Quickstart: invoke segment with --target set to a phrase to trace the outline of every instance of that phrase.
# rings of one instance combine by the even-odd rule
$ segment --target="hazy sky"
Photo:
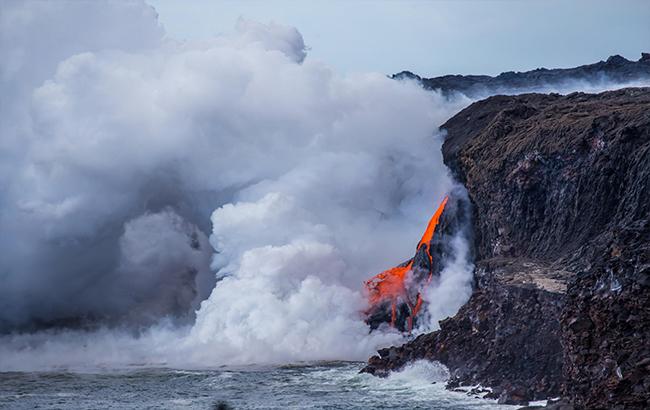
[[[199,1],[148,0],[157,9],[161,20],[170,35],[177,38],[199,38],[229,31],[240,16],[264,22],[272,21],[297,27],[311,48],[310,58],[323,60],[343,71],[375,71],[393,73],[406,69],[429,76],[453,73],[495,74],[506,70],[526,70],[541,67],[566,67],[597,61],[613,54],[620,54],[631,59],[638,59],[641,51],[650,51],[650,0],[620,0],[616,1],[582,0],[565,1],[553,0],[448,1],[406,0],[315,0],[311,1],[285,0],[233,0]]]

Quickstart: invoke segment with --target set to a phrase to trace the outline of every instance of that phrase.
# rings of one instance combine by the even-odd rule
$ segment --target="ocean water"
[[[497,405],[495,401],[477,398],[465,393],[445,390],[446,368],[434,363],[418,362],[384,379],[358,373],[364,363],[337,362],[273,367],[249,367],[202,370],[149,369],[145,368],[75,372],[64,371],[27,373],[21,372],[0,372],[0,408],[5,409],[257,409],[512,409],[517,407]]]

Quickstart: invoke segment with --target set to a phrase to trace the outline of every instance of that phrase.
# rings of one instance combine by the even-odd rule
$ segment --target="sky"
[[[595,62],[617,53],[635,61],[642,51],[650,52],[650,0],[603,1],[599,0],[505,0],[493,1],[469,0],[439,1],[415,0],[315,0],[311,1],[283,0],[235,0],[200,1],[148,0],[156,9],[169,36],[184,39],[197,39],[231,31],[239,17],[265,22],[273,22],[298,27],[310,49],[309,58],[325,61],[342,72],[358,72],[375,71],[388,74],[409,70],[424,76],[451,74],[497,74],[504,71],[522,71],[543,67],[549,68],[568,67]]]

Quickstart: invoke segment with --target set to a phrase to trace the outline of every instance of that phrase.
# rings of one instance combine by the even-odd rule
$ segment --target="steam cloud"
[[[55,366],[122,365],[141,363],[191,366],[329,359],[365,359],[377,347],[402,337],[392,332],[370,332],[360,316],[366,302],[361,291],[363,280],[411,256],[432,211],[454,184],[442,162],[437,126],[469,102],[467,98],[448,100],[411,82],[391,80],[379,73],[340,76],[322,62],[309,60],[301,34],[294,28],[241,20],[232,34],[197,42],[180,42],[166,37],[154,10],[142,2],[4,2],[0,22],[0,79],[3,95],[0,110],[0,320],[0,370]],[[471,269],[466,241],[455,239],[456,257],[428,295],[430,324],[456,311],[470,294]],[[111,325],[90,331],[37,330],[44,326],[98,322]]]
[[[461,107],[411,83],[394,81],[379,73],[339,76],[323,63],[306,58],[305,43],[294,28],[241,20],[232,34],[188,44],[166,38],[153,10],[143,3],[102,2],[36,3],[4,3],[1,25],[2,89],[9,93],[2,106],[2,189],[0,323],[4,331],[33,330],[46,325],[100,321],[117,327],[92,331],[52,331],[3,336],[0,343],[6,368],[24,367],[25,346],[41,346],[29,352],[32,365],[115,362],[105,354],[115,342],[129,350],[117,362],[142,361],[175,362],[183,349],[182,360],[214,364],[330,359],[363,359],[378,346],[401,337],[392,332],[370,334],[361,316],[366,302],[361,290],[364,279],[411,255],[433,208],[453,185],[441,158],[436,126]],[[133,337],[122,324],[154,326]]]

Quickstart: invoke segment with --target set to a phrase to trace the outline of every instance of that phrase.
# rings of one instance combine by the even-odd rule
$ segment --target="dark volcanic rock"
[[[599,252],[605,251],[615,232],[621,229],[643,230],[650,211],[649,177],[650,89],[631,88],[594,95],[577,93],[565,96],[555,95],[528,94],[517,96],[496,96],[474,103],[443,125],[449,134],[443,146],[444,159],[455,174],[466,186],[470,199],[475,207],[474,232],[478,260],[495,257],[521,257],[554,261],[564,256],[572,270],[587,268]]]
[[[613,232],[594,246],[595,255],[590,267],[580,274],[570,286],[567,305],[562,316],[563,342],[565,346],[565,367],[567,380],[566,393],[579,408],[597,408],[646,409],[650,407],[650,230],[647,212],[644,221],[617,226]],[[646,191],[649,178],[647,165],[645,177]],[[645,154],[648,159],[648,146]]]
[[[566,394],[578,408],[647,408],[649,398],[650,375],[643,360],[650,357],[650,303],[648,299],[650,276],[650,89],[625,89],[596,95],[578,93],[569,95],[523,95],[516,97],[494,97],[474,104],[445,124],[449,136],[443,148],[445,158],[466,186],[475,210],[474,223],[477,260],[498,257],[531,258],[579,274],[571,279],[562,317],[561,336],[565,358]]]
[[[420,357],[440,361],[450,368],[456,384],[480,383],[494,388],[493,395],[503,402],[519,402],[562,394],[577,408],[650,408],[650,221],[650,88],[635,88],[596,94],[495,96],[471,105],[442,126],[449,133],[442,150],[446,162],[466,187],[473,209],[474,244],[477,263],[475,292],[455,317],[442,321],[440,331],[419,337],[401,348],[391,348],[388,355],[372,358],[366,370],[379,375]]]
[[[440,331],[420,336],[404,346],[380,350],[379,355],[370,359],[367,367],[363,371],[384,377],[389,371],[399,369],[408,362],[419,359],[437,360],[449,367],[452,377],[448,387],[479,384],[492,387],[493,391],[489,397],[500,398],[503,403],[525,403],[530,400],[556,396],[561,392],[562,352],[559,335],[560,328],[558,319],[564,302],[565,279],[567,272],[551,271],[545,266],[521,260],[497,259],[481,262],[476,269],[476,288],[471,298],[460,310],[455,317],[440,321]]]
[[[414,79],[418,81],[426,88],[432,90],[439,90],[446,95],[458,92],[471,97],[482,97],[502,93],[511,93],[541,91],[548,87],[571,87],[571,83],[596,86],[610,82],[621,83],[629,83],[650,79],[650,54],[643,52],[641,58],[637,61],[630,61],[619,55],[609,57],[606,61],[602,61],[592,64],[566,69],[551,69],[541,68],[524,72],[504,72],[497,76],[475,75],[448,75],[430,78],[422,78],[415,74],[405,70],[391,77],[397,79]]]

